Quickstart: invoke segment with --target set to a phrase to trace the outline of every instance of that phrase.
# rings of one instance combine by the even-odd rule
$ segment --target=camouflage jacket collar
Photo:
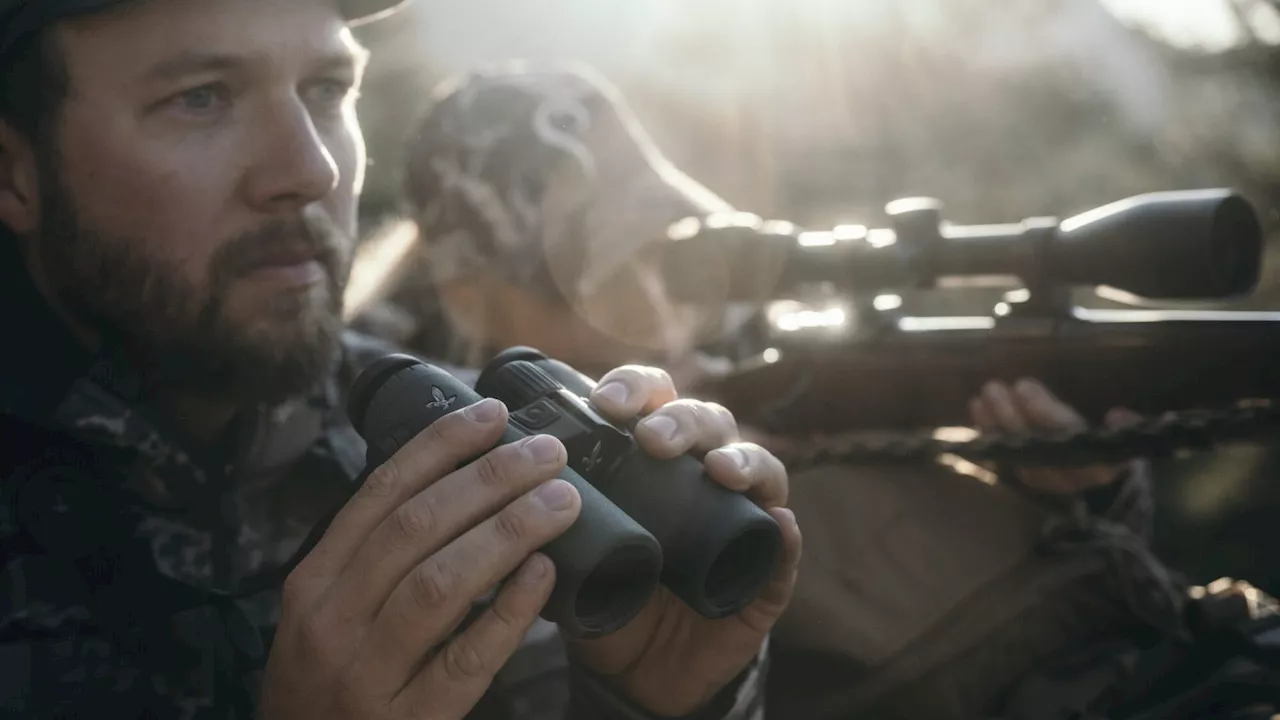
[[[224,442],[205,450],[185,438],[145,405],[140,396],[141,380],[121,354],[108,347],[98,353],[88,371],[73,382],[48,419],[51,427],[93,444],[103,444],[140,453],[162,477],[184,479],[183,484],[194,487],[216,485],[230,477],[262,469],[287,467],[300,460],[314,443],[323,439],[327,431],[345,425],[338,372],[343,361],[341,352],[334,360],[334,368],[312,392],[270,408],[261,406],[245,408],[235,418]],[[347,467],[353,478],[359,468]]]
[[[231,595],[247,580],[284,563],[283,555],[300,544],[305,526],[322,520],[347,497],[364,467],[364,443],[347,421],[342,406],[344,391],[360,367],[388,350],[348,333],[329,374],[314,392],[271,408],[252,408],[242,413],[224,446],[202,452],[140,403],[141,378],[109,343],[94,356],[79,347],[33,284],[10,246],[0,250],[0,333],[24,340],[0,356],[0,413],[6,418],[72,438],[78,444],[111,454],[112,467],[74,484],[93,484],[91,505],[106,502],[131,518],[133,540],[148,540],[159,573],[196,589]],[[271,516],[259,506],[274,502]],[[88,544],[108,538],[84,538]]]
[[[110,453],[112,466],[74,484],[93,485],[90,505],[108,502],[129,518],[131,540],[149,542],[153,561],[160,574],[199,590],[234,595],[279,571],[310,532],[348,498],[363,472],[365,445],[345,416],[345,390],[364,366],[397,348],[354,333],[345,333],[333,370],[313,393],[270,408],[256,408],[242,414],[228,444],[202,453],[138,401],[142,383],[128,362],[109,344],[94,356],[80,348],[28,276],[12,242],[0,245],[0,334],[22,340],[0,356],[0,416],[72,438],[76,443]],[[87,544],[107,540],[85,537]]]
[[[0,413],[53,431],[79,429],[95,440],[117,446],[129,446],[150,454],[166,452],[158,444],[161,436],[142,427],[148,425],[139,406],[140,378],[110,343],[96,354],[86,351],[70,333],[63,322],[36,287],[25,267],[13,237],[0,236],[0,319],[0,336],[15,341],[0,357]],[[308,397],[296,399],[270,411],[259,409],[249,414],[275,421],[277,425],[300,410],[322,418],[339,414],[342,394],[337,373],[331,373]],[[88,419],[103,412],[118,414],[126,408],[131,419],[129,426],[96,426]],[[349,353],[345,347],[335,360],[335,370],[340,370]],[[168,431],[168,445],[188,445]],[[215,459],[205,458],[215,466],[219,464]]]

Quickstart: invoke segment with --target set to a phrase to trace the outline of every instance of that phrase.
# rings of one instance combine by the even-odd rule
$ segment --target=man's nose
[[[340,179],[339,168],[304,104],[300,102],[284,104],[259,121],[259,139],[246,181],[249,201],[256,209],[270,214],[296,211],[322,199],[336,188]]]

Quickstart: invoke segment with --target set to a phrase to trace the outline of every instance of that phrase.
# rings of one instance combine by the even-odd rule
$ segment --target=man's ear
[[[20,236],[33,233],[37,230],[40,216],[39,171],[35,150],[28,138],[4,121],[0,121],[0,223],[7,226]]]

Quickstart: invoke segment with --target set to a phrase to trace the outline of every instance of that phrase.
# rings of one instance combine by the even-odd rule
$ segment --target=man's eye
[[[181,109],[196,112],[208,112],[217,108],[226,100],[226,92],[221,88],[215,85],[207,85],[185,91],[175,96],[174,101]]]
[[[315,82],[307,89],[308,98],[323,105],[335,105],[344,102],[353,92],[353,84],[347,81],[334,79]]]

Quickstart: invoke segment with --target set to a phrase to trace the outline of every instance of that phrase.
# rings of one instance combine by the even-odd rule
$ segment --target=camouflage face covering
[[[455,78],[438,89],[435,104],[408,145],[407,192],[429,256],[428,264],[436,281],[454,280],[484,268],[529,291],[572,299],[590,295],[647,247],[665,239],[668,225],[685,217],[732,210],[728,204],[675,168],[654,145],[617,90],[601,78],[582,70],[537,70],[515,65]]]

